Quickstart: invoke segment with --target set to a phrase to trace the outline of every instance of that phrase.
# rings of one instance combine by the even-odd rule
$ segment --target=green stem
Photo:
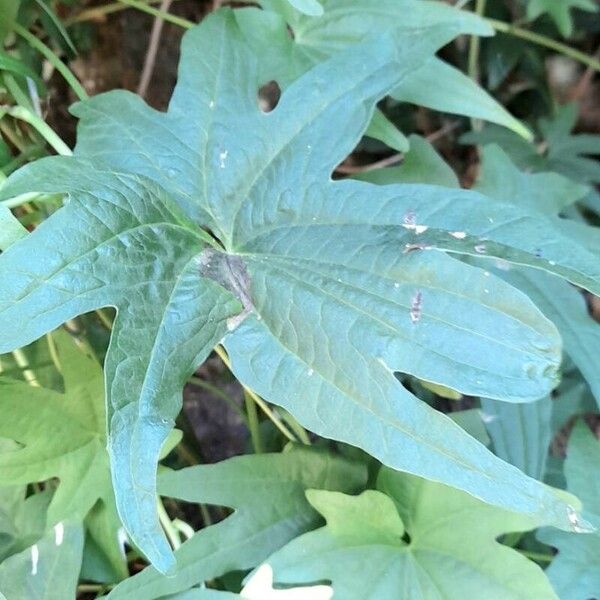
[[[138,0],[119,0],[121,3],[141,11],[186,29],[192,28],[195,24],[188,20],[157,9],[145,3]]]
[[[26,122],[36,129],[38,132],[57,153],[66,156],[72,156],[72,151],[48,125],[37,115],[23,106],[10,107],[0,108],[0,118],[4,113],[16,119]]]
[[[294,442],[298,441],[294,435],[281,421],[278,417],[271,409],[268,404],[253,391],[245,386],[243,386],[245,391],[250,397],[261,409],[265,414],[288,440]],[[223,361],[227,367],[231,370],[231,364],[225,351],[221,346],[216,346],[215,351]]]
[[[12,352],[13,357],[17,365],[22,371],[23,376],[26,382],[31,385],[35,387],[41,387],[34,372],[31,368],[28,360],[25,354],[22,349],[17,349]]]
[[[178,530],[173,524],[161,500],[159,499],[157,504],[159,517],[160,522],[172,546],[173,550],[177,550],[181,545],[181,541]]]
[[[50,356],[54,365],[59,373],[62,373],[61,365],[56,345],[51,333],[46,334],[46,339],[49,351]]]
[[[30,45],[47,59],[65,79],[79,99],[83,101],[89,97],[86,91],[64,62],[47,46],[33,34],[19,24],[14,24],[13,28],[16,33],[27,41]]]
[[[526,557],[537,562],[541,562],[548,563],[554,559],[554,555],[551,555],[543,553],[524,550],[518,549],[519,552]]]
[[[544,35],[538,34],[506,22],[488,18],[485,20],[497,31],[520,38],[555,51],[571,58],[599,72],[600,72],[600,60],[599,60],[580,51],[570,47]]]
[[[207,391],[213,395],[221,399],[229,405],[241,418],[246,425],[249,426],[247,415],[245,413],[240,407],[231,397],[216,386],[196,376],[193,376],[189,378],[188,382]]]
[[[479,61],[481,44],[480,43],[480,37],[476,35],[471,35],[468,58],[468,76],[476,82],[479,80]],[[486,0],[476,0],[475,12],[478,16],[483,17],[486,6]]]
[[[244,394],[247,417],[248,417],[248,427],[250,431],[253,446],[255,454],[260,454],[264,452],[264,447],[259,426],[259,422],[256,404],[245,389]]]

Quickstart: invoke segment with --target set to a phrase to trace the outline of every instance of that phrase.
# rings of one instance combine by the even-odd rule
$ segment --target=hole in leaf
[[[262,112],[268,113],[275,109],[281,97],[281,89],[278,83],[273,80],[260,87],[258,91],[258,103]]]

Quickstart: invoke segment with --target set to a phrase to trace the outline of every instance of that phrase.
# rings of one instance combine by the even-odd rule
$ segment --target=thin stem
[[[261,409],[265,414],[288,440],[293,442],[297,442],[297,439],[281,421],[275,413],[271,409],[266,402],[250,389],[245,386],[242,386],[249,396]],[[223,361],[227,367],[231,370],[231,364],[225,351],[222,347],[218,346],[215,349],[216,352]]]
[[[468,58],[468,76],[476,82],[479,82],[479,61],[481,44],[480,43],[480,37],[477,35],[471,35]],[[486,0],[476,0],[475,12],[478,16],[482,17],[484,14],[486,6]]]
[[[555,51],[571,58],[599,72],[600,72],[600,60],[590,56],[576,49],[570,47],[544,35],[538,34],[506,22],[501,21],[494,19],[486,18],[486,21],[495,29],[500,32],[520,38]]]
[[[169,13],[153,7],[145,3],[138,0],[120,0],[121,3],[161,19],[179,26],[183,28],[188,29],[194,26],[194,23],[186,19],[172,15]]]
[[[59,373],[62,373],[61,365],[56,345],[51,333],[46,334],[46,339],[49,351],[50,356],[54,365]]]
[[[76,15],[68,18],[64,20],[64,23],[67,27],[75,23],[99,19],[111,14],[117,13],[128,9],[129,7],[120,2],[114,2],[109,4],[101,6],[84,9]],[[162,0],[146,0],[148,5],[160,4]]]
[[[169,540],[173,550],[177,550],[181,545],[181,540],[177,528],[173,524],[160,498],[157,503],[159,520]]]
[[[264,447],[259,426],[259,422],[256,404],[250,396],[248,395],[247,390],[244,390],[245,405],[248,418],[248,427],[250,431],[252,443],[255,454],[260,454],[264,452]]]
[[[299,439],[303,444],[307,445],[311,445],[311,441],[309,436],[306,430],[297,421],[291,414],[286,411],[282,411],[282,416],[283,420],[287,423],[293,432]]]
[[[180,519],[175,519],[172,523],[175,528],[187,539],[191,539],[195,533],[193,529],[189,524],[184,521]]]
[[[480,68],[479,64],[480,60],[481,40],[478,35],[471,35],[468,56],[468,75],[474,82],[478,84],[480,80]],[[478,16],[483,17],[485,12],[487,0],[476,0],[475,12]],[[483,122],[479,119],[471,118],[471,126],[473,130],[477,131],[481,130],[483,126]]]
[[[146,96],[151,79],[154,71],[159,45],[164,23],[163,17],[156,17],[153,24],[148,47],[139,84],[137,90],[138,95],[143,98]],[[167,14],[173,1],[173,0],[162,0],[159,10]]]
[[[196,376],[193,376],[188,379],[188,383],[192,384],[203,389],[216,396],[227,403],[241,418],[248,427],[249,425],[247,416],[243,410],[240,407],[231,397],[216,386]]]
[[[112,320],[105,314],[104,309],[97,309],[95,312],[101,322],[108,331],[112,330],[113,324]]]
[[[48,125],[38,116],[30,110],[22,106],[16,106],[12,107],[0,107],[0,118],[3,114],[7,114],[12,117],[27,123],[36,129],[38,132],[57,153],[61,155],[68,156],[72,156],[72,151],[52,129],[49,125]]]
[[[26,382],[31,385],[35,387],[41,387],[38,381],[34,371],[31,369],[30,364],[25,354],[22,349],[17,349],[12,352],[13,357],[17,365],[22,371],[23,376]]]
[[[16,33],[27,41],[30,45],[47,59],[63,77],[80,100],[86,100],[89,96],[81,84],[63,61],[47,46],[33,34],[19,24],[14,23],[13,28]]]
[[[518,549],[518,551],[526,557],[532,560],[539,562],[549,563],[554,559],[554,555],[547,554],[543,553]]]

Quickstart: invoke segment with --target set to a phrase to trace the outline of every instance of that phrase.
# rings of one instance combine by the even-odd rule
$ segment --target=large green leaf
[[[532,20],[537,18],[541,15],[546,13],[552,18],[563,36],[568,37],[572,35],[573,31],[573,21],[570,11],[575,8],[588,11],[594,12],[598,10],[597,4],[592,0],[528,0],[527,9],[527,17]]]
[[[354,493],[364,488],[367,476],[365,467],[326,453],[302,448],[295,448],[285,453],[237,457],[215,465],[192,467],[175,472],[165,472],[159,476],[159,487],[162,494],[189,502],[198,502],[231,507],[236,511],[224,521],[198,532],[176,551],[177,569],[168,578],[151,567],[118,585],[108,596],[113,600],[138,597],[150,600],[183,591],[233,570],[246,570],[255,566],[293,538],[315,527],[319,521],[319,517],[306,500],[304,494],[306,489],[313,488]]]
[[[66,519],[83,519],[94,506],[106,516],[103,526],[104,531],[97,536],[98,545],[111,559],[116,572],[123,578],[126,574],[126,567],[118,545],[117,534],[120,524],[116,514],[106,447],[106,434],[103,375],[100,365],[90,356],[77,349],[65,332],[54,334],[57,355],[61,366],[65,390],[64,394],[0,376],[0,410],[4,416],[0,423],[0,435],[14,440],[23,446],[19,450],[0,454],[0,485],[13,485],[40,482],[57,477],[60,483],[48,508],[47,523],[49,527]]]
[[[324,14],[317,19],[290,10],[286,0],[261,0],[260,4],[267,10],[246,9],[238,12],[238,19],[252,46],[263,54],[263,79],[276,79],[284,87],[312,66],[368,36],[393,28],[398,34],[410,28],[443,24],[456,26],[460,32],[478,35],[492,35],[493,31],[485,21],[472,13],[458,10],[441,2],[425,0],[327,0],[323,2]],[[418,65],[391,94],[396,99],[421,105],[437,110],[479,118],[503,125],[527,137],[527,129],[466,75],[434,56]],[[277,49],[266,52],[266,47],[274,41]],[[293,31],[293,37],[288,34],[288,27]]]
[[[599,533],[587,534],[569,534],[559,531],[547,529],[537,534],[540,540],[557,548],[559,553],[547,570],[547,574],[561,600],[586,600],[600,596],[600,537]],[[569,490],[579,495],[582,500],[586,517],[598,526],[600,522],[600,443],[581,420],[573,430],[569,442],[565,470]]]
[[[548,600],[556,597],[541,569],[517,552],[500,544],[497,539],[502,533],[527,530],[538,524],[530,519],[486,505],[465,494],[444,486],[384,469],[379,478],[378,491],[367,491],[356,497],[334,492],[307,491],[308,500],[328,521],[325,527],[297,538],[267,561],[273,568],[277,584],[293,584],[331,580],[335,597],[351,600],[365,600],[397,597],[400,589],[404,598],[418,599],[443,598],[450,600],[479,597],[488,600]]]
[[[19,553],[10,557],[0,564],[0,590],[7,600],[44,600],[49,598],[68,599],[75,597],[83,549],[83,530],[80,524],[60,522],[35,544]]]
[[[533,515],[542,513],[559,527],[573,527],[564,500],[495,457],[444,416],[417,400],[393,376],[397,370],[470,394],[520,402],[544,397],[555,386],[561,344],[556,330],[524,295],[486,272],[425,248],[503,259],[553,272],[594,291],[600,290],[600,267],[595,255],[561,233],[561,221],[492,201],[477,193],[420,185],[376,186],[358,181],[331,181],[331,171],[356,145],[370,122],[376,102],[456,32],[451,26],[428,28],[355,46],[315,68],[285,91],[276,109],[266,115],[258,108],[259,63],[245,43],[231,11],[219,11],[185,36],[178,86],[166,114],[151,110],[135,95],[118,92],[97,97],[75,108],[82,120],[75,157],[53,157],[31,164],[13,175],[0,192],[0,199],[31,191],[69,194],[68,202],[33,233],[0,255],[0,353],[25,345],[70,318],[105,305],[118,308],[106,365],[110,457],[119,513],[134,543],[164,572],[174,561],[156,517],[156,465],[160,449],[180,408],[182,383],[223,337],[237,376],[271,401],[283,405],[314,432],[359,446],[389,465],[457,486],[491,503]]]

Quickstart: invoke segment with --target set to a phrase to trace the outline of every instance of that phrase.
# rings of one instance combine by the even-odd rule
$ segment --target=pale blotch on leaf
[[[416,324],[420,320],[422,312],[422,304],[423,298],[422,293],[419,289],[414,295],[412,299],[411,304],[410,317],[413,324]]]
[[[454,232],[450,232],[450,235],[455,238],[460,240],[465,239],[467,234],[465,232],[461,231],[456,231]]]
[[[227,327],[229,331],[235,330],[241,323],[254,309],[250,294],[250,277],[245,264],[241,257],[224,253],[212,248],[206,248],[196,259],[200,275],[213,280],[230,292],[241,302],[243,309],[239,314],[227,320]]]
[[[64,525],[61,521],[55,525],[54,529],[55,539],[55,544],[56,546],[60,546],[63,542],[64,536]]]

